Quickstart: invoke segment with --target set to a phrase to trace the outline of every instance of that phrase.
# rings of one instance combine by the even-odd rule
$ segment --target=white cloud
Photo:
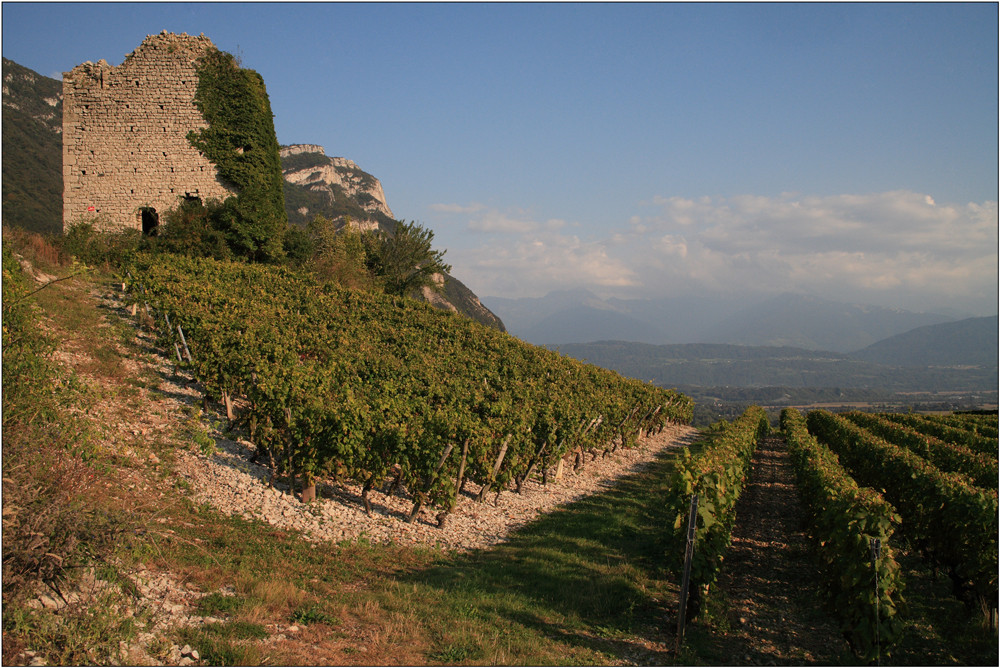
[[[469,221],[468,228],[475,231],[494,234],[517,235],[526,235],[535,234],[542,226],[538,223],[529,219],[513,216],[494,210],[488,210],[481,216]]]
[[[437,213],[462,214],[470,214],[478,212],[485,208],[484,205],[477,203],[471,203],[467,205],[462,205],[453,203],[449,204],[443,203],[436,203],[429,206],[430,210]]]
[[[595,241],[583,240],[570,231],[579,225],[563,219],[535,220],[523,210],[500,211],[489,208],[468,221],[468,229],[481,234],[479,247],[463,249],[448,255],[455,274],[471,284],[482,295],[498,295],[521,296],[543,294],[553,289],[584,286],[609,290],[642,287],[639,277],[622,258],[612,251],[614,235]]]
[[[766,290],[807,290],[835,298],[886,303],[896,299],[914,309],[923,302],[927,309],[965,301],[965,306],[978,295],[996,295],[998,231],[997,203],[939,206],[931,196],[905,191],[860,195],[849,194],[823,197],[786,194],[777,197],[743,196],[694,200],[658,198],[659,213],[631,225],[633,232],[645,228],[658,234],[661,240],[682,234],[689,252],[672,272],[705,285],[730,285],[732,290],[751,286]],[[635,252],[641,253],[647,234],[636,234]],[[677,252],[668,255],[676,264]],[[655,256],[647,261],[656,266]]]
[[[511,296],[541,295],[555,288],[586,287],[606,295],[654,297],[677,292],[711,291],[740,294],[803,291],[833,299],[891,305],[917,310],[950,307],[984,313],[996,312],[998,265],[998,203],[940,204],[928,195],[906,191],[880,193],[815,196],[787,193],[774,197],[750,195],[709,198],[655,197],[643,207],[642,215],[623,214],[621,225],[605,225],[591,238],[580,240],[581,225],[563,220],[536,221],[524,212],[480,211],[467,227],[484,234],[478,247],[449,256],[458,274],[481,294]]]

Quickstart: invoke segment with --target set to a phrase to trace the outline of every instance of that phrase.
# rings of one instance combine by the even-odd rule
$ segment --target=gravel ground
[[[798,496],[795,473],[783,437],[768,437],[760,444],[754,456],[748,483],[738,502],[732,543],[718,585],[728,593],[733,631],[716,635],[715,642],[728,665],[797,665],[834,662],[850,653],[834,619],[824,608],[818,576],[805,530],[804,511]]]
[[[553,507],[608,489],[617,478],[637,471],[664,449],[689,443],[696,431],[692,427],[673,425],[661,432],[641,439],[639,446],[590,461],[574,475],[571,466],[565,466],[562,480],[554,481],[554,471],[550,471],[548,485],[536,480],[526,481],[521,494],[511,491],[487,495],[481,503],[473,500],[479,486],[470,483],[442,528],[437,525],[437,509],[423,508],[411,524],[404,521],[414,504],[410,496],[397,493],[390,496],[376,488],[369,493],[373,514],[367,517],[361,502],[361,484],[318,485],[321,498],[310,504],[303,504],[282,485],[269,486],[270,469],[250,462],[254,447],[248,442],[217,438],[217,453],[211,456],[182,451],[177,464],[177,472],[191,485],[193,497],[225,513],[264,521],[278,528],[302,531],[309,539],[317,542],[351,540],[364,537],[373,542],[423,543],[458,550],[486,547],[503,541],[511,531]]]

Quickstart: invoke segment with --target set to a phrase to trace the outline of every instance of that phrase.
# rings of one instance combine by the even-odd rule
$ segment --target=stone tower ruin
[[[215,47],[207,37],[164,32],[150,36],[118,66],[111,66],[102,59],[95,64],[88,61],[63,74],[63,231],[80,222],[93,221],[97,229],[108,231],[131,228],[150,233],[156,229],[161,212],[177,207],[184,199],[224,199],[237,193],[218,178],[216,166],[188,142],[188,132],[208,126],[194,101],[198,84],[197,59]]]

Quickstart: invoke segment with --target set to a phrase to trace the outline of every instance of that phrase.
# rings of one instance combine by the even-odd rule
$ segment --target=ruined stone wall
[[[198,83],[196,60],[214,46],[207,37],[163,32],[150,36],[116,68],[102,60],[95,64],[86,62],[63,75],[63,168],[64,182],[63,231],[81,221],[94,220],[98,229],[142,228],[142,209],[151,208],[160,214],[177,206],[183,197],[224,199],[235,193],[218,179],[216,167],[186,140],[188,132],[207,126],[194,101]]]

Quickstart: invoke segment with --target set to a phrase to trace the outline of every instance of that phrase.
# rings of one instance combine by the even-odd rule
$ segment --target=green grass
[[[968,608],[952,595],[950,579],[942,572],[936,574],[916,554],[904,551],[899,559],[906,576],[906,589],[903,613],[906,624],[904,635],[888,661],[894,665],[998,665],[998,652],[997,629],[989,629],[981,610]]]
[[[382,652],[416,637],[423,650],[421,661],[460,663],[602,664],[614,659],[623,650],[637,651],[635,637],[671,636],[673,629],[662,628],[666,610],[675,605],[676,585],[663,568],[667,519],[661,498],[671,458],[663,458],[643,473],[628,478],[616,488],[572,504],[543,517],[518,531],[509,544],[459,555],[425,547],[370,544],[364,541],[314,547],[293,533],[278,531],[259,522],[220,517],[210,510],[192,507],[174,518],[178,539],[160,544],[164,565],[193,575],[205,589],[233,586],[238,596],[209,595],[199,602],[199,614],[228,615],[231,623],[243,619],[284,621],[302,625],[323,624],[342,637],[353,627],[380,627]],[[186,541],[202,539],[205,550],[192,549]],[[667,656],[653,652],[652,660],[665,661]],[[281,593],[273,591],[279,581],[286,584]],[[367,656],[354,649],[360,663]]]

